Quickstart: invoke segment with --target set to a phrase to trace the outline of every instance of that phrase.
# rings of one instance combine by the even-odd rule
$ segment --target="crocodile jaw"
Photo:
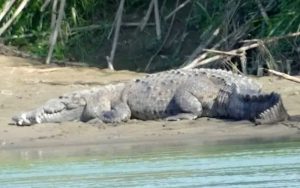
[[[77,107],[79,108],[71,109],[64,109],[60,111],[54,112],[50,112],[52,113],[42,110],[44,109],[39,109],[34,111],[26,112],[20,114],[13,117],[12,116],[12,121],[17,125],[24,126],[28,126],[33,124],[46,123],[55,123],[67,121],[71,121],[80,120],[84,107],[82,106]]]
[[[37,123],[35,120],[30,118],[32,116],[27,116],[27,114],[26,113],[22,113],[19,115],[14,116],[13,115],[12,120],[14,123],[11,123],[19,126],[28,126],[32,124]]]
[[[42,106],[41,107],[31,111],[25,112],[22,113],[13,117],[12,118],[13,124],[27,126],[25,125],[30,125],[40,123],[48,123],[55,122],[53,123],[68,121],[80,120],[81,117],[85,107],[85,101],[81,100],[76,100],[66,97],[64,98],[52,99],[48,101]]]

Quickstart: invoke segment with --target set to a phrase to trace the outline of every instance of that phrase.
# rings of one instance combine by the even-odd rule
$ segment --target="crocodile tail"
[[[285,120],[289,117],[287,112],[282,102],[281,96],[277,93],[273,92],[269,94],[258,92],[254,92],[246,94],[240,91],[237,85],[233,84],[228,86],[226,90],[222,90],[219,94],[218,99],[218,109],[219,115],[238,120],[247,119],[252,121],[256,124],[269,124]]]
[[[279,94],[274,92],[266,96],[270,99],[272,99],[271,104],[273,105],[271,105],[265,109],[260,113],[257,116],[254,120],[255,124],[270,124],[286,120],[290,119],[289,118],[289,116],[284,106],[281,98]]]

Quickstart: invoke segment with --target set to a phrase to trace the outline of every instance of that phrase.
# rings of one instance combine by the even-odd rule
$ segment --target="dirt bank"
[[[133,120],[115,127],[107,126],[93,126],[78,122],[71,122],[59,124],[45,124],[26,127],[20,127],[9,125],[11,116],[19,112],[31,109],[40,105],[49,99],[69,91],[78,90],[96,85],[131,79],[139,76],[139,74],[126,71],[120,71],[113,73],[106,70],[101,70],[93,68],[59,67],[47,67],[36,63],[32,64],[31,60],[13,57],[0,56],[0,127],[0,149],[44,147],[73,146],[95,144],[107,149],[112,147],[117,148],[121,148],[144,147],[145,145],[154,146],[169,144],[177,145],[180,144],[201,144],[214,143],[239,142],[251,140],[260,140],[295,139],[299,138],[300,120],[300,84],[295,83],[273,77],[266,77],[258,79],[263,85],[265,90],[278,92],[282,94],[284,103],[289,113],[292,117],[292,121],[273,125],[255,127],[249,122],[245,121],[235,122],[204,118],[194,121],[167,122],[163,121],[139,121]]]

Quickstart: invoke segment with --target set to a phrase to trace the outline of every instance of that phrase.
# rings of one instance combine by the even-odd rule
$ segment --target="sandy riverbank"
[[[33,65],[31,60],[13,57],[0,56],[0,143],[0,149],[28,148],[70,146],[96,145],[105,150],[110,148],[123,149],[137,147],[171,145],[215,144],[233,142],[244,142],[254,140],[265,140],[270,141],[280,139],[300,139],[300,84],[294,83],[286,80],[282,80],[275,77],[264,77],[259,79],[266,91],[274,91],[278,92],[282,95],[284,103],[289,113],[292,117],[292,121],[273,125],[256,126],[246,121],[236,122],[204,118],[194,121],[167,122],[163,121],[139,121],[133,120],[129,122],[121,124],[115,127],[105,125],[99,126],[93,126],[78,122],[71,122],[59,124],[44,124],[25,127],[20,127],[9,125],[10,117],[19,112],[31,109],[42,104],[47,100],[69,91],[79,90],[85,88],[91,87],[96,84],[103,84],[131,79],[140,76],[139,74],[126,71],[120,71],[113,73],[106,70],[99,70],[94,68],[58,67],[48,67],[40,65]]]

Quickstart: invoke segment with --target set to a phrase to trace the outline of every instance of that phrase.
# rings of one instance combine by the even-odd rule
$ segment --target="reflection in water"
[[[0,187],[109,187],[296,187],[300,186],[300,142],[288,142],[288,143],[244,145],[234,145],[205,147],[201,146],[194,148],[172,148],[162,149],[155,151],[149,151],[115,154],[111,153],[106,155],[85,151],[85,155],[79,155],[71,157],[64,154],[46,158],[41,149],[35,152],[36,159],[32,157],[32,153],[23,153],[17,161],[15,157],[10,161],[10,154],[6,153],[0,163]]]

